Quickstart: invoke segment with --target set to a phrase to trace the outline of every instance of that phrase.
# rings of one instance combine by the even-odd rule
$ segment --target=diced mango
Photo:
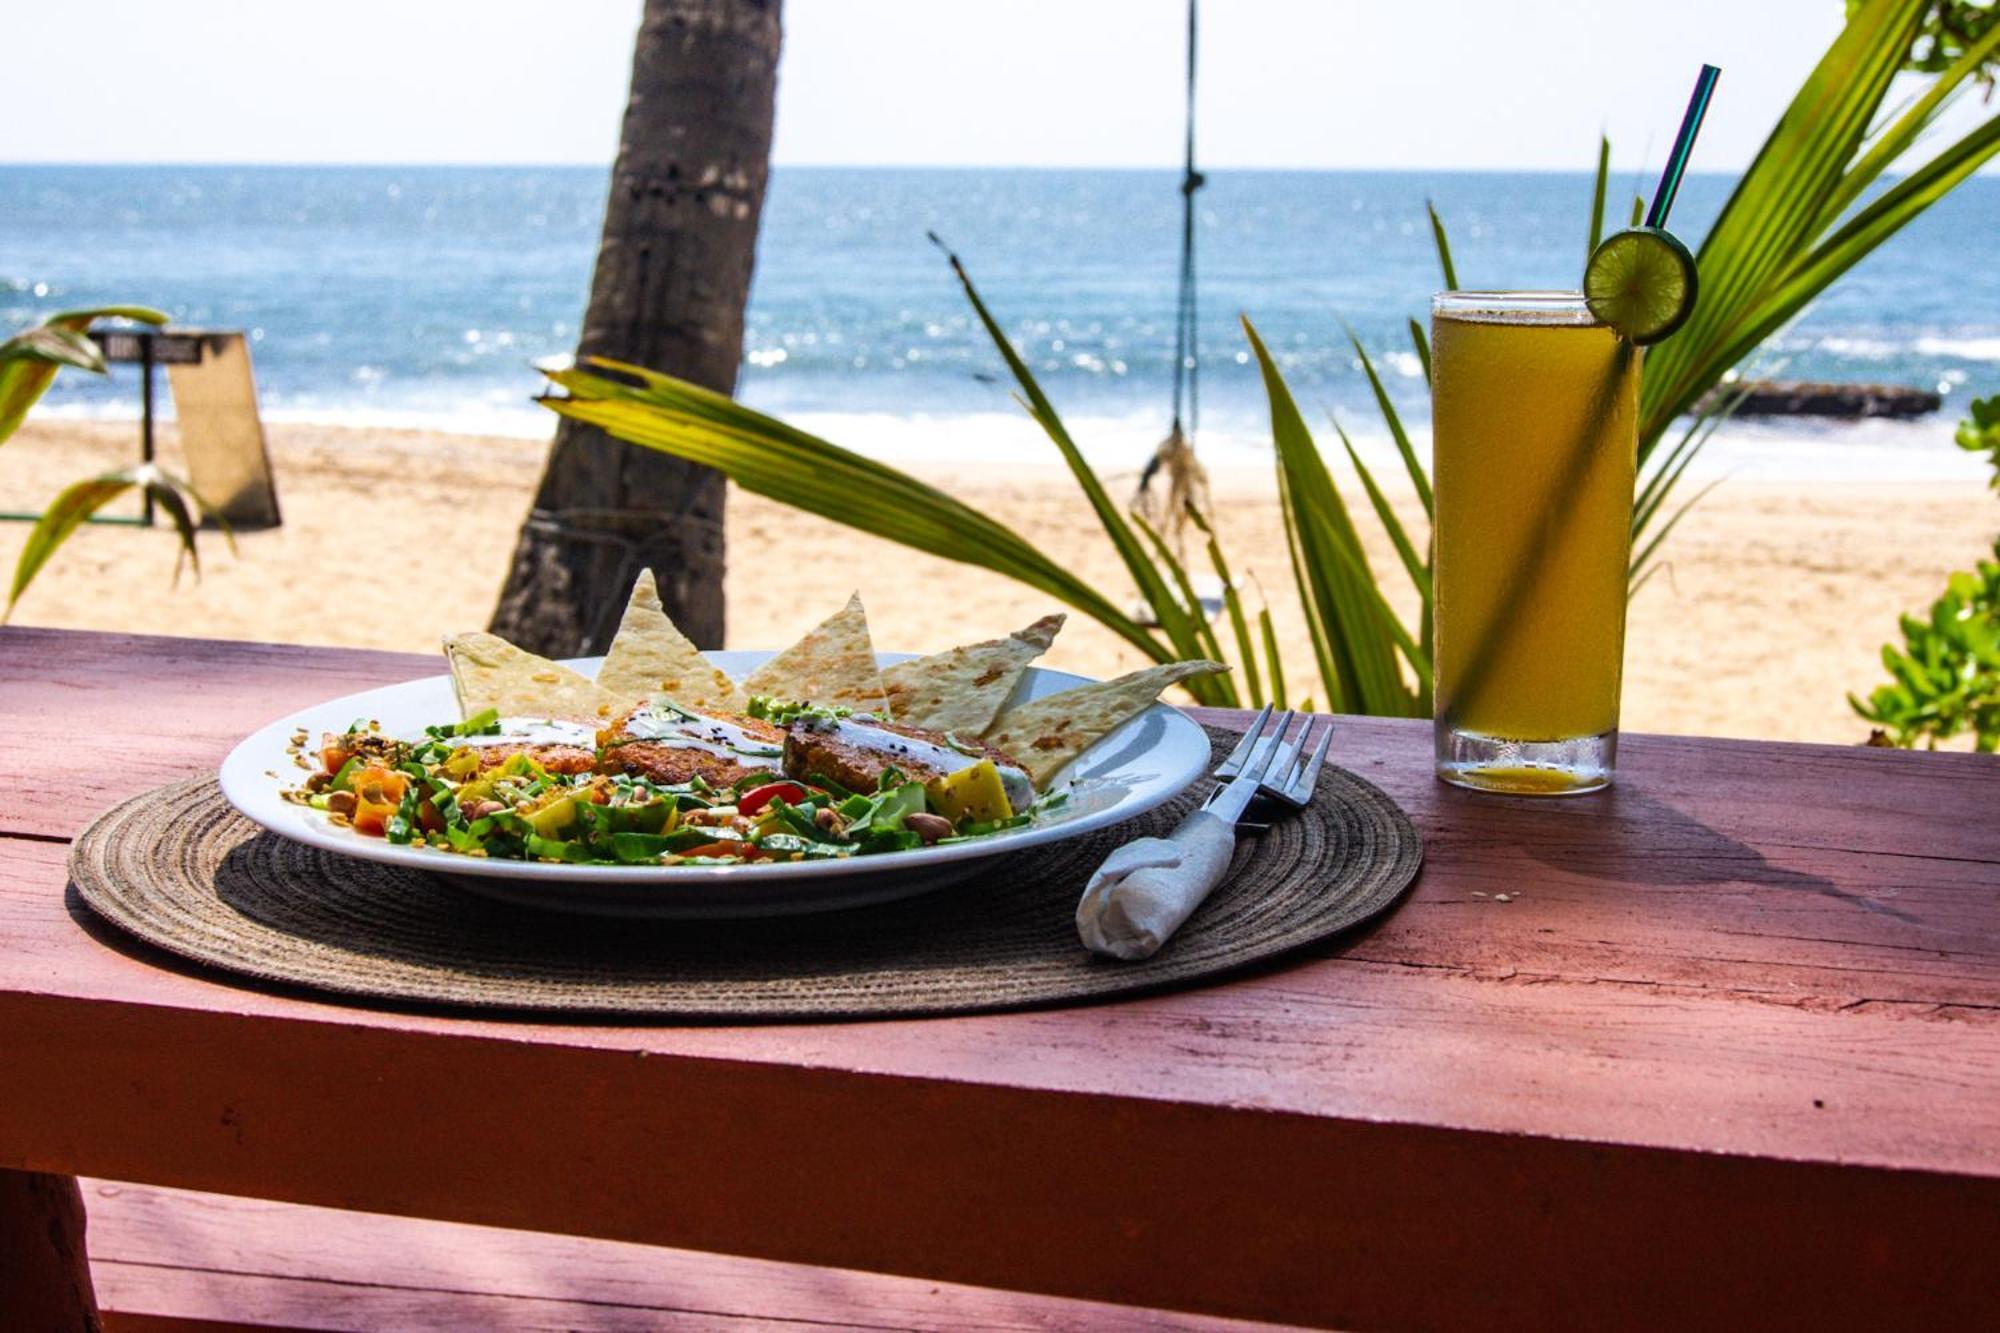
[[[934,809],[956,824],[969,820],[982,822],[1006,819],[1013,814],[999,771],[991,760],[981,760],[972,765],[926,784],[926,793]]]
[[[476,750],[469,746],[462,746],[454,750],[440,766],[439,771],[445,776],[459,782],[467,781],[477,775],[480,767],[480,759]]]
[[[577,823],[576,799],[564,794],[527,813],[526,818],[537,834],[546,838],[559,838]]]

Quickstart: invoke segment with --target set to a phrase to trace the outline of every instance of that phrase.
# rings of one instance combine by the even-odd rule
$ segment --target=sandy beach
[[[274,423],[269,436],[286,524],[278,530],[242,536],[234,557],[215,533],[203,537],[203,576],[172,585],[173,540],[165,530],[91,526],[70,542],[20,603],[14,624],[432,651],[441,632],[485,626],[546,447],[541,441],[430,432]],[[1926,607],[1950,569],[1966,567],[1990,546],[2000,506],[1976,483],[1728,482],[1711,494],[1669,539],[1667,565],[1632,604],[1623,716],[1628,730],[1858,743],[1868,732],[1844,699],[1882,680],[1879,652],[1902,611]],[[739,491],[730,498],[729,647],[785,644],[859,587],[882,650],[926,651],[1020,626],[1052,608],[1041,594],[1006,580],[867,539]],[[1123,587],[1120,566],[1062,469],[957,467],[932,478],[1063,557],[1103,587]],[[1214,477],[1218,523],[1236,566],[1269,594],[1287,658],[1303,674],[1310,661],[1268,472],[1233,468]],[[64,482],[134,457],[131,424],[33,420],[0,453],[0,510],[39,510]],[[1074,616],[1047,664],[1100,675],[1137,665],[1139,656],[1103,629]],[[10,572],[28,525],[0,525],[0,560]],[[1367,533],[1378,571],[1394,564],[1386,541]],[[168,427],[162,460],[173,466],[177,450]]]

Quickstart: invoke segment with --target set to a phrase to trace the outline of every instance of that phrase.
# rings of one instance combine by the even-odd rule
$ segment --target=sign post
[[[152,463],[155,459],[155,366],[163,362],[171,364],[200,364],[203,354],[202,335],[177,332],[162,332],[149,329],[127,330],[122,329],[92,333],[107,363],[138,364],[141,368],[141,462]],[[144,499],[142,522],[149,527],[156,523],[155,503],[149,492]]]

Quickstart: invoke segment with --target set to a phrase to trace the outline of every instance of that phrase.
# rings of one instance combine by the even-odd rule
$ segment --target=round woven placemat
[[[378,1001],[666,1021],[725,1022],[920,1016],[1044,1006],[1184,986],[1324,940],[1385,910],[1412,880],[1422,859],[1419,836],[1399,808],[1376,787],[1343,770],[1327,769],[1311,807],[1241,841],[1232,874],[1158,955],[1142,963],[1094,959],[1077,941],[1073,911],[1086,878],[1116,844],[1168,830],[1198,799],[1194,791],[1133,822],[999,861],[975,877],[897,903],[800,917],[729,922],[602,920],[556,914],[485,900],[432,875],[342,857],[263,832],[228,806],[212,779],[183,782],[134,797],[97,818],[74,844],[69,871],[80,898],[97,914],[150,944],[199,963],[258,979]],[[1234,744],[1235,734],[1211,731],[1211,740]]]

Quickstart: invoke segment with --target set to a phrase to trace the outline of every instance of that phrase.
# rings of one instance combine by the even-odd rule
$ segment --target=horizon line
[[[250,160],[128,161],[0,160],[0,171],[34,169],[111,170],[508,170],[612,171],[612,163],[578,161],[355,161],[351,162]],[[1592,176],[1595,167],[1513,166],[1336,166],[1202,165],[1203,174],[1439,176],[1502,175]],[[959,172],[1136,173],[1171,175],[1181,172],[1181,165],[985,163],[771,163],[772,171],[902,171]],[[1686,172],[1688,178],[1739,177],[1746,168],[1708,168]],[[1971,179],[2000,177],[2000,157],[1971,172]],[[1612,164],[1611,176],[1651,173],[1652,165],[1623,166]],[[1905,173],[1885,172],[1884,180],[1900,180]]]
[[[373,170],[421,169],[496,170],[612,170],[611,163],[579,161],[330,161],[218,160],[134,161],[106,160],[0,159],[0,170],[29,168],[112,169],[340,169]],[[1137,172],[1175,174],[1183,170],[1179,164],[969,163],[931,162],[887,163],[773,162],[772,170],[895,171],[899,170],[958,171]],[[1388,175],[1456,174],[1593,174],[1594,167],[1444,165],[1440,166],[1240,165],[1201,165],[1204,176],[1220,172],[1250,172],[1280,174],[1366,173]],[[1735,175],[1739,172],[1724,167],[1687,172],[1689,176]],[[1647,165],[1623,167],[1613,164],[1612,173],[1653,170]]]

